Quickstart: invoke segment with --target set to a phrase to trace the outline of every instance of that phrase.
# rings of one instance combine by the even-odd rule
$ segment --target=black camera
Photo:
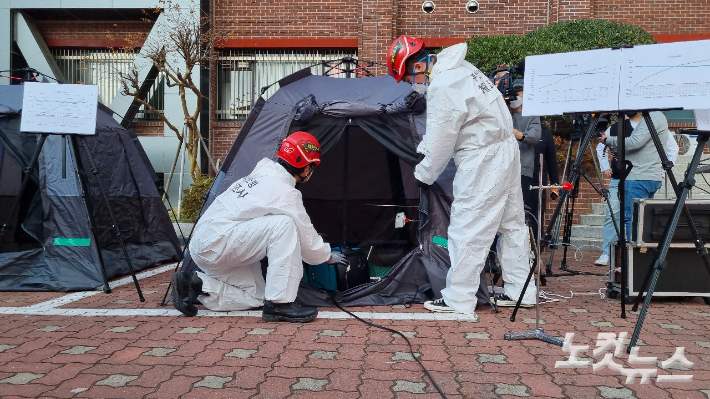
[[[593,121],[593,114],[577,114],[573,119],[573,130],[570,139],[573,140],[578,140],[582,138],[589,128],[590,125]],[[602,115],[599,119],[595,128],[594,133],[596,137],[600,137],[607,128],[609,124],[609,119]]]
[[[501,93],[507,103],[517,99],[517,93],[523,90],[524,61],[513,67],[505,67],[496,69],[488,74],[489,78]]]

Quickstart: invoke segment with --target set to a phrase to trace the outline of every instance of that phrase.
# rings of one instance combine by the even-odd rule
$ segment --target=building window
[[[131,70],[137,55],[133,53],[115,52],[110,50],[82,49],[52,49],[52,54],[67,83],[89,84],[98,86],[98,94],[99,102],[110,107],[112,101],[122,89],[120,73],[127,73]],[[164,107],[165,80],[163,74],[160,74],[151,88],[146,98],[149,103],[157,109],[162,111]],[[142,106],[134,119],[160,119]]]
[[[218,66],[217,120],[245,120],[253,105],[261,94],[266,100],[278,89],[278,85],[271,86],[262,94],[262,88],[272,84],[292,73],[310,66],[314,75],[320,75],[331,68],[324,67],[323,62],[337,60],[347,57],[356,57],[356,50],[298,51],[267,51],[223,50],[219,57]],[[331,76],[346,78],[344,73],[335,73]]]

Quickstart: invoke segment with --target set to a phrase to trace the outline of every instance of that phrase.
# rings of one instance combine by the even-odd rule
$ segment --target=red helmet
[[[422,40],[408,36],[401,36],[392,43],[387,55],[387,66],[390,74],[394,77],[397,82],[400,82],[405,74],[405,70],[406,60],[411,56],[424,48],[424,43]]]
[[[298,131],[291,134],[283,141],[279,150],[277,156],[296,168],[302,168],[311,163],[320,164],[320,144],[314,136],[306,132]]]

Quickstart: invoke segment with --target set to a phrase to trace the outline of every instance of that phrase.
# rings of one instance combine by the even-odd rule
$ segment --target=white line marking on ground
[[[77,292],[64,295],[58,298],[25,307],[0,307],[0,314],[38,315],[49,316],[120,317],[151,316],[181,316],[180,312],[169,306],[159,309],[92,309],[72,308],[62,309],[58,307],[101,293],[101,286],[95,291]],[[417,313],[365,312],[352,312],[362,319],[378,320],[399,320],[408,321],[420,320],[443,321],[451,320],[462,321],[473,321],[472,317],[468,315],[452,313]],[[262,313],[260,310],[221,312],[207,311],[200,311],[197,317],[261,317]],[[136,278],[140,280],[173,270],[177,264],[173,263],[136,274]],[[348,319],[353,317],[344,312],[336,311],[320,311],[317,318],[330,319]],[[109,283],[112,289],[133,283],[132,276],[128,276]]]
[[[72,308],[68,309],[21,307],[0,307],[0,314],[12,314],[54,316],[74,316],[97,317],[105,316],[118,317],[152,316],[181,316],[180,312],[172,308],[158,309],[86,309]],[[354,312],[359,318],[374,320],[396,320],[409,321],[420,320],[443,321],[449,320],[464,321],[473,321],[472,317],[464,314],[444,313],[387,313],[365,312]],[[219,312],[207,311],[200,311],[197,317],[261,317],[262,311],[246,311]],[[344,312],[320,311],[317,318],[330,319],[348,319],[352,317]]]
[[[45,311],[51,309],[89,297],[101,293],[102,286],[95,291],[74,292],[55,299],[43,302],[19,309],[30,309],[37,310],[41,309]],[[136,278],[139,280],[147,278],[174,269],[176,263],[173,263],[136,274]],[[133,283],[133,279],[131,275],[109,283],[110,289]]]

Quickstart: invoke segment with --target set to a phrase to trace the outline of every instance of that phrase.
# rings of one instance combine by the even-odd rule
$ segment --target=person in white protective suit
[[[504,292],[498,299],[498,305],[514,306],[521,293],[530,268],[528,230],[524,221],[524,207],[520,181],[519,145],[513,134],[512,118],[503,97],[488,78],[470,63],[464,60],[467,50],[465,42],[447,48],[434,57],[426,52],[422,41],[412,37],[402,36],[393,43],[388,54],[387,62],[390,73],[398,81],[404,80],[416,85],[416,90],[422,92],[422,84],[426,85],[427,107],[426,134],[416,150],[425,156],[415,169],[415,177],[420,185],[432,185],[442,172],[453,155],[457,169],[453,184],[453,200],[448,231],[448,246],[451,264],[441,298],[425,302],[424,306],[431,311],[464,313],[475,316],[476,296],[485,260],[496,233],[500,233],[499,252],[503,270]],[[528,285],[521,303],[528,306],[535,303],[536,289],[534,285]]]
[[[342,253],[331,253],[331,249],[316,232],[304,207],[300,191],[295,188],[295,184],[307,182],[320,161],[320,144],[311,134],[296,131],[282,142],[276,161],[266,158],[262,159],[248,176],[238,180],[215,199],[196,224],[189,247],[191,256],[202,272],[178,272],[173,275],[173,301],[176,308],[187,316],[197,315],[197,309],[194,305],[196,299],[210,310],[221,311],[245,310],[263,306],[262,320],[269,321],[309,322],[317,316],[317,309],[298,305],[294,302],[303,272],[303,261],[312,264],[344,262]],[[265,281],[260,263],[264,257],[269,258]]]

